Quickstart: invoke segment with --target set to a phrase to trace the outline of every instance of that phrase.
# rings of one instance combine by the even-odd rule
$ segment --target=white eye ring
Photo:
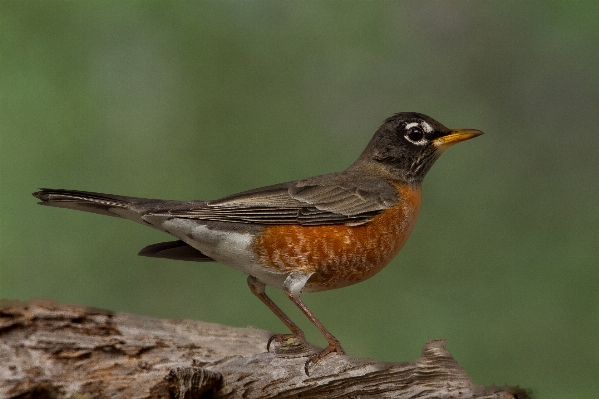
[[[413,122],[406,125],[405,128],[407,130],[410,128],[417,126],[421,128],[424,132],[429,133],[433,132],[434,129],[428,123],[424,121],[420,121],[422,122]]]
[[[418,145],[424,145],[428,142],[425,137],[424,129],[422,129],[420,123],[410,123],[405,126],[406,133],[404,135],[405,138],[412,143]]]

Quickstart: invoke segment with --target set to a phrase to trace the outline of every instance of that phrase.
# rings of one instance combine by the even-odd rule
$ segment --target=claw
[[[270,346],[272,342],[272,341],[276,339],[277,335],[273,335],[268,339],[267,344],[267,352],[270,352]]]
[[[346,354],[338,342],[334,345],[330,344],[323,350],[310,357],[306,362],[304,368],[306,375],[309,376],[309,369],[311,364],[316,364],[326,356],[331,353],[335,352],[340,355],[344,355]]]

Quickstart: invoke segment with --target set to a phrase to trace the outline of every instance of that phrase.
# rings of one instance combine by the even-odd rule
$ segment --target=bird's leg
[[[309,365],[312,363],[316,363],[329,353],[335,352],[341,355],[345,355],[345,352],[341,346],[340,342],[336,339],[312,313],[301,300],[300,297],[302,291],[311,274],[291,273],[286,279],[284,283],[284,291],[291,301],[300,309],[325,337],[329,345],[325,349],[309,358],[305,365],[305,371],[308,376],[309,374]]]
[[[282,342],[290,338],[294,338],[305,342],[305,336],[303,331],[279,308],[265,293],[265,284],[253,276],[248,276],[247,282],[252,293],[260,299],[290,330],[292,334],[276,334],[269,338],[267,345],[267,351],[269,351],[272,341]]]

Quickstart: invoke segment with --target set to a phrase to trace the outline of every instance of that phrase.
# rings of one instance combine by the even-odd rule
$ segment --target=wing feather
[[[399,200],[397,189],[388,182],[352,172],[341,172],[252,190],[226,197],[219,200],[200,203],[186,209],[172,210],[168,213],[174,217],[238,223],[253,223],[267,225],[291,224],[310,225],[348,224],[353,225],[365,224],[383,210],[393,206]]]

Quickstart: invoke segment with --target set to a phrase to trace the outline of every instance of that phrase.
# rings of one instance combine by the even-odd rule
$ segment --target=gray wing
[[[357,225],[366,223],[383,210],[393,206],[399,200],[397,189],[385,181],[347,172],[321,176],[255,189],[214,201],[209,201],[188,209],[171,210],[169,214],[176,217],[226,222],[249,223],[268,225],[292,224],[309,225],[349,224]]]

